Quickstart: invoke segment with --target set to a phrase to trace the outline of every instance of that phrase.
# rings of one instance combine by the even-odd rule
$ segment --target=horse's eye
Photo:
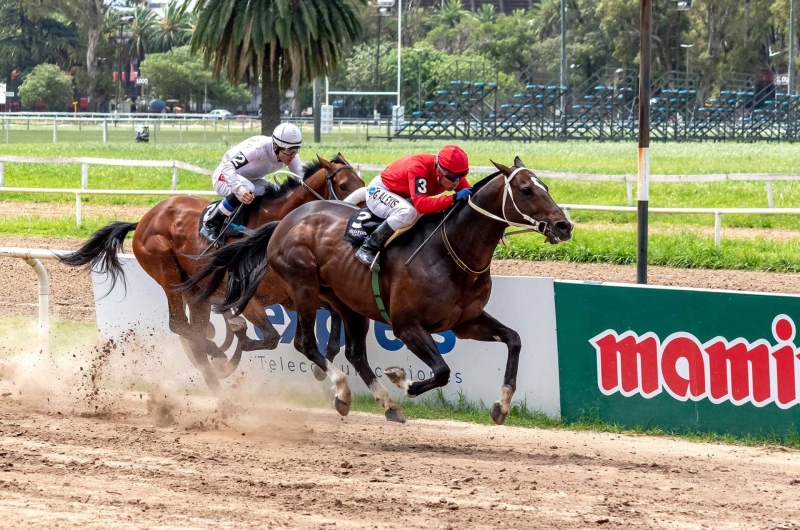
[[[533,195],[533,191],[531,188],[527,187],[525,188],[521,188],[521,191],[523,195],[527,196],[531,196]]]
[[[347,189],[347,184],[341,184],[340,183],[339,188],[341,191],[346,191]]]

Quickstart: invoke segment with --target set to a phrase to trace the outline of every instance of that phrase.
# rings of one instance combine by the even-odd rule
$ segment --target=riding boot
[[[378,253],[388,240],[396,231],[384,220],[376,229],[364,242],[355,255],[359,261],[371,268],[375,260]]]
[[[200,234],[212,242],[218,241],[220,238],[220,233],[227,216],[222,212],[218,206],[205,219],[201,229]]]

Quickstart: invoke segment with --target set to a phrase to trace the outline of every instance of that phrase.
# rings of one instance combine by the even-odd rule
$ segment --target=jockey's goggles
[[[443,167],[439,163],[438,166],[442,173],[444,177],[453,182],[457,182],[461,179],[467,176],[467,173],[456,174],[449,171]]]
[[[294,155],[298,153],[298,152],[301,147],[299,146],[295,146],[297,147],[285,148],[279,148],[281,152],[282,151],[285,152],[290,155]]]

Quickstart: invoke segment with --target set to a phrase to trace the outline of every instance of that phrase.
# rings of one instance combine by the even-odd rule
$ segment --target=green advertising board
[[[739,434],[773,432],[781,434],[796,430],[800,422],[800,351],[796,346],[796,322],[800,321],[800,297],[723,291],[698,290],[585,282],[555,281],[555,291],[561,408],[562,417],[569,420],[598,419],[627,426],[655,427]]]

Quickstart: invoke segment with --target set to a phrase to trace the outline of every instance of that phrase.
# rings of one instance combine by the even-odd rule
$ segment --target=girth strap
[[[387,323],[391,325],[391,320],[388,314],[380,293],[379,274],[379,267],[373,265],[372,272],[372,287],[377,306],[382,316]]]

